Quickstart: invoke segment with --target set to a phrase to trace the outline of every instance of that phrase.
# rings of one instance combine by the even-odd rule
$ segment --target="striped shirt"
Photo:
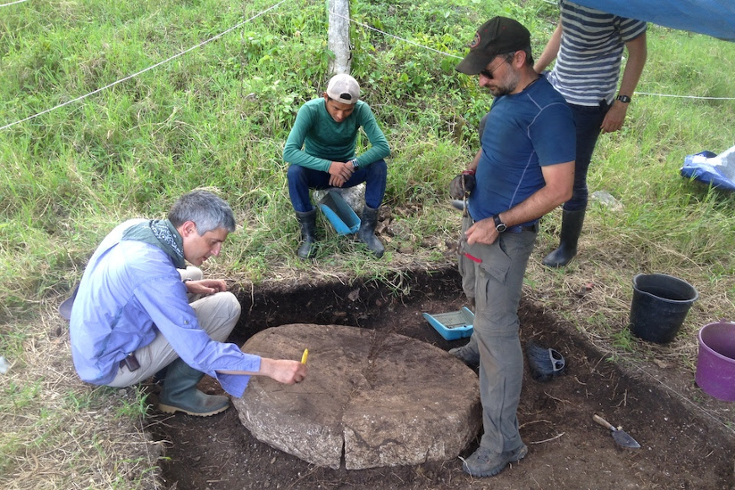
[[[645,22],[621,17],[578,5],[566,0],[559,0],[562,30],[562,37],[554,68],[548,75],[548,79],[570,104],[588,106],[598,106],[603,99],[610,105],[613,101],[617,87],[625,43],[645,33],[647,26]]]

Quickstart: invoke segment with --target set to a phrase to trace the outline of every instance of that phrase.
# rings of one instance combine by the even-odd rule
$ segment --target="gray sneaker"
[[[528,449],[525,444],[521,444],[516,450],[499,453],[495,453],[485,448],[480,447],[469,457],[463,462],[463,470],[470,475],[477,477],[484,477],[493,476],[501,472],[511,463],[517,462],[524,458],[528,453]]]
[[[480,358],[479,353],[476,348],[476,344],[471,341],[461,347],[454,348],[449,350],[448,353],[459,359],[467,365],[473,368],[479,366]]]

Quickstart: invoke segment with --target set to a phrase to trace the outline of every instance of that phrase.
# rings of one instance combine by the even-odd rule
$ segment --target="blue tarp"
[[[713,186],[713,187],[730,191],[735,191],[735,147],[733,147],[719,155],[709,151],[704,151],[694,155],[686,155],[684,166],[680,170],[682,176],[700,181]]]
[[[572,0],[577,4],[625,17],[632,18],[671,28],[695,32],[725,40],[735,42],[735,0],[577,0]]]

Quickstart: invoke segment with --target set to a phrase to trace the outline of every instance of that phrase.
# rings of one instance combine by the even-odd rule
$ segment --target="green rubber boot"
[[[179,358],[168,366],[162,390],[159,396],[159,410],[165,413],[183,412],[189,415],[207,417],[222,412],[230,406],[229,397],[221,395],[207,395],[200,391],[196,387],[198,383],[205,374],[192,368]]]

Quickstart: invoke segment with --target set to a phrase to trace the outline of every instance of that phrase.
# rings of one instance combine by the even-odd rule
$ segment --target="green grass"
[[[117,442],[136,437],[148,403],[140,390],[93,389],[75,380],[65,327],[54,314],[56,306],[78,279],[97,242],[118,222],[136,216],[163,217],[178,195],[195,187],[212,187],[231,203],[241,225],[211,268],[241,282],[259,283],[299,273],[345,278],[365,277],[388,286],[396,295],[409,294],[400,265],[412,260],[429,266],[446,263],[444,243],[457,239],[459,214],[447,208],[449,180],[468,163],[478,146],[476,127],[491,101],[474,80],[453,70],[478,25],[494,15],[514,16],[530,28],[537,57],[554,28],[558,14],[552,1],[534,0],[519,2],[479,1],[351,2],[353,19],[409,41],[351,24],[352,68],[392,147],[385,203],[392,207],[396,232],[382,261],[375,261],[356,244],[335,234],[320,217],[323,239],[316,264],[299,262],[294,256],[299,234],[287,193],[282,149],[299,105],[321,94],[328,79],[327,18],[324,2],[293,0],[178,58],[86,98],[0,131],[0,352],[13,364],[8,374],[0,376],[0,424],[0,485],[4,488],[145,488],[158,455],[119,452]],[[525,294],[613,351],[613,358],[631,357],[647,362],[663,354],[630,337],[626,329],[634,274],[661,271],[689,280],[701,293],[671,354],[690,376],[696,349],[695,332],[702,324],[730,316],[735,305],[734,197],[680,177],[684,156],[704,150],[721,152],[733,145],[735,101],[663,97],[655,94],[735,98],[735,44],[654,26],[648,31],[649,57],[623,132],[601,136],[589,176],[590,191],[607,191],[622,205],[619,210],[591,204],[577,260],[561,272],[542,269],[539,258],[557,244],[559,211],[546,218],[525,282]],[[275,0],[234,3],[221,0],[105,2],[92,0],[62,3],[28,2],[0,9],[0,126],[8,125],[96,90],[199,44],[275,4]],[[594,285],[582,301],[576,293],[587,284]]]

